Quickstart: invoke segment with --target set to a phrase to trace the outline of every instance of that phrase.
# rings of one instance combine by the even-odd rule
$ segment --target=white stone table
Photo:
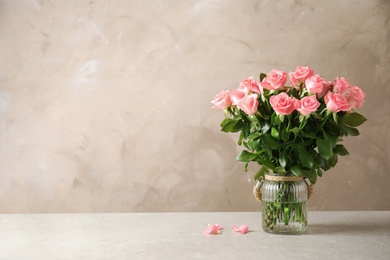
[[[382,212],[309,212],[309,228],[307,233],[302,235],[273,235],[263,232],[261,228],[261,213],[256,212],[184,213],[130,213],[96,214],[0,214],[0,259],[355,259],[390,259],[390,210]],[[220,235],[203,235],[208,223],[219,224],[225,227]],[[231,231],[231,225],[248,224],[250,232],[242,234]]]

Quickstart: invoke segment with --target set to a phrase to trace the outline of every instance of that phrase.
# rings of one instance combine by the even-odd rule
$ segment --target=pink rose
[[[264,79],[260,82],[260,86],[269,90],[276,90],[284,87],[286,83],[287,79],[287,73],[279,70],[273,69],[272,71],[268,73]]]
[[[351,106],[348,102],[346,97],[339,93],[334,93],[330,91],[327,91],[329,92],[325,95],[324,99],[328,110],[332,112],[347,111],[351,110]]]
[[[231,102],[232,100],[233,105],[237,105],[240,100],[246,96],[246,95],[243,89],[234,89],[236,90],[231,90],[229,94],[230,96]]]
[[[343,77],[342,77],[339,79],[338,77],[334,79],[333,90],[334,93],[339,93],[345,96],[345,95],[349,94],[348,93],[352,88],[352,87],[349,81],[348,81]]]
[[[290,97],[284,92],[281,93],[275,96],[271,96],[270,99],[270,104],[277,114],[285,115],[289,115],[290,114],[299,106],[299,102],[296,98]]]
[[[262,87],[260,86],[260,82],[255,80],[254,79],[253,77],[249,77],[240,82],[239,89],[243,89],[246,94],[251,93],[258,93],[258,94],[262,93]]]
[[[347,99],[348,103],[352,106],[353,109],[362,107],[363,103],[364,103],[364,99],[366,95],[359,87],[355,86],[354,86],[347,95]]]
[[[307,96],[303,98],[299,101],[299,106],[297,109],[302,115],[307,116],[311,114],[312,112],[316,111],[320,104],[316,98],[315,94],[310,96]]]
[[[296,85],[297,83],[301,83],[305,82],[306,79],[314,75],[314,71],[308,67],[297,66],[295,70],[295,72],[289,72],[290,80],[290,81],[292,85]]]
[[[306,88],[309,92],[310,93],[314,94],[317,93],[321,93],[323,89],[323,85],[324,79],[319,76],[321,75],[317,74],[307,79],[306,78],[305,83]]]
[[[221,91],[221,92],[217,94],[211,102],[214,106],[212,106],[212,109],[219,109],[223,110],[232,105],[232,102],[229,95],[229,91]]]
[[[320,98],[325,96],[330,89],[331,91],[332,83],[333,82],[323,80],[323,88],[321,92],[316,94],[318,95],[317,96]]]
[[[244,111],[246,114],[251,115],[257,112],[258,110],[258,94],[250,94],[238,101],[237,107]]]

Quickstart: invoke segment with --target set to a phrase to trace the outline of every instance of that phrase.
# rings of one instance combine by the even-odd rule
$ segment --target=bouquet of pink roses
[[[356,136],[360,134],[356,127],[367,121],[365,117],[355,112],[355,109],[360,108],[364,102],[365,94],[359,87],[351,85],[345,78],[335,78],[333,82],[325,80],[308,67],[298,66],[295,71],[288,73],[274,69],[267,74],[261,73],[259,81],[251,77],[242,80],[237,89],[219,92],[212,101],[213,108],[224,110],[225,118],[220,124],[223,132],[240,132],[238,143],[246,148],[235,158],[245,163],[245,172],[250,161],[255,162],[262,166],[254,177],[257,180],[267,172],[283,176],[293,175],[308,178],[314,184],[319,176],[325,171],[336,165],[339,155],[345,155],[349,154],[346,148],[340,143],[343,136]],[[286,85],[289,76],[291,85]]]

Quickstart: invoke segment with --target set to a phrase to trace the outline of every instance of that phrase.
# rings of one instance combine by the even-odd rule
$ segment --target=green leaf
[[[252,132],[254,133],[250,133],[248,136],[248,139],[250,139],[254,140],[259,138],[262,134],[258,132]]]
[[[242,145],[242,142],[244,138],[243,135],[243,133],[240,133],[240,135],[237,143],[239,144],[237,145]]]
[[[329,161],[329,163],[331,167],[335,167],[335,165],[336,165],[338,161],[338,157],[336,153],[335,152]]]
[[[305,138],[309,138],[314,139],[317,137],[315,132],[311,131],[301,131],[300,130],[299,135]]]
[[[286,171],[284,167],[278,166],[276,168],[275,166],[274,172],[275,172],[281,175],[285,175]]]
[[[356,127],[360,125],[366,121],[367,121],[367,119],[359,113],[353,112],[354,113],[349,113],[345,115],[342,121],[343,123],[352,127]]]
[[[274,127],[272,127],[271,130],[271,134],[274,138],[278,139],[279,137],[279,131]]]
[[[311,169],[312,168],[314,164],[314,160],[312,156],[305,148],[301,147],[299,147],[299,158],[302,163],[302,165],[306,167]]]
[[[279,127],[282,122],[279,116],[275,113],[273,113],[271,118],[272,122],[273,122],[277,125],[278,125]]]
[[[260,179],[260,177],[264,177],[266,170],[267,172],[267,167],[263,166],[262,166],[258,172],[254,175],[254,180],[256,181]]]
[[[331,167],[329,164],[328,160],[327,160],[322,157],[320,158],[321,162],[321,168],[325,171],[329,170]]]
[[[338,141],[338,137],[342,135],[343,135],[342,131],[344,125],[339,126],[335,124],[331,123],[332,124],[328,124],[326,132],[324,135],[324,137],[326,133],[327,134],[331,135],[335,142],[334,141],[334,146],[337,141]],[[323,132],[325,132],[324,130]]]
[[[246,118],[248,119],[244,121],[247,125],[248,124],[249,129],[252,128],[256,128],[256,129],[260,127],[260,122],[258,118],[254,115],[252,115]]]
[[[261,133],[265,133],[271,128],[271,124],[267,121],[265,122],[264,123],[264,124],[261,130],[263,132]]]
[[[356,128],[350,127],[345,125],[344,128],[344,129],[348,135],[353,136],[358,136],[360,133],[358,129]]]
[[[333,153],[333,149],[331,141],[329,139],[325,139],[317,138],[317,139],[316,143],[318,148],[318,152],[319,152],[321,156],[327,160],[328,160],[332,157]]]
[[[290,169],[290,170],[293,174],[294,175],[300,177],[302,177],[302,170],[300,166],[298,165],[293,165]]]
[[[249,124],[245,124],[245,122],[242,126],[241,133],[242,131],[243,138],[247,138],[250,132],[250,128]]]
[[[263,142],[265,146],[266,146],[273,150],[276,150],[280,148],[280,142],[275,138],[268,134],[265,134],[260,137],[260,138]]]
[[[281,132],[282,134],[282,140],[285,142],[289,141],[290,137],[290,132],[282,130]]]
[[[260,151],[262,148],[261,143],[259,139],[256,139],[248,141],[248,146],[249,146],[251,150],[256,151]]]
[[[286,153],[282,152],[279,157],[279,162],[282,167],[285,167],[287,164],[287,157]]]
[[[267,167],[268,169],[273,170],[275,169],[275,165],[266,157],[265,156],[261,158],[257,158],[258,163]]]
[[[236,158],[236,160],[243,162],[247,162],[252,161],[256,159],[257,155],[249,152],[245,150],[244,150],[239,153],[239,154]]]
[[[264,73],[260,73],[259,79],[260,77],[260,81],[261,83],[266,76],[266,74]]]
[[[223,118],[225,119],[221,121],[220,126],[222,127],[226,124],[229,119],[227,118]]]
[[[237,132],[241,130],[242,125],[242,121],[240,120],[230,120],[225,123],[222,128],[221,131],[226,132]]]
[[[337,144],[333,150],[333,152],[337,154],[342,156],[349,155],[349,152],[348,151],[343,145],[339,144],[338,145]]]
[[[317,175],[320,177],[322,177],[323,174],[321,169],[317,169]]]
[[[324,138],[329,142],[330,142],[332,149],[336,146],[337,141],[337,137],[333,135],[327,134],[325,131],[324,134]]]
[[[299,132],[301,130],[297,127],[295,127],[289,130],[289,131],[295,134],[296,136]]]
[[[298,89],[294,88],[290,88],[291,95],[296,98],[299,99],[300,94]]]
[[[310,171],[305,171],[305,174],[306,176],[314,186],[315,182],[316,184],[317,179],[317,175],[315,170],[308,170]]]

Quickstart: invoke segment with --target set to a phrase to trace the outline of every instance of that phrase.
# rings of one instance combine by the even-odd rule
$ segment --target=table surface
[[[69,214],[0,214],[0,259],[165,259],[256,259],[390,259],[390,211],[369,212],[309,212],[309,227],[307,233],[300,235],[272,235],[261,230],[261,212],[146,213]],[[202,234],[209,224],[219,224],[224,228],[219,235],[208,235]],[[249,224],[249,232],[245,234],[231,231],[232,225]]]

